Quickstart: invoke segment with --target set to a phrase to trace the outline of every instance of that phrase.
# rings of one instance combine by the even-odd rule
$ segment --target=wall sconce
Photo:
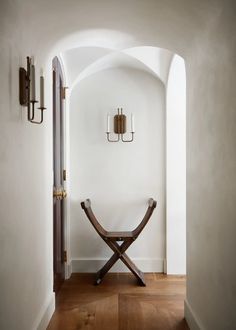
[[[118,111],[117,115],[114,116],[114,133],[117,134],[117,139],[114,140],[110,139],[110,132],[111,134],[110,127],[110,116],[108,113],[107,118],[107,133],[106,131],[107,136],[107,140],[110,142],[117,142],[121,140],[123,142],[132,142],[134,137],[135,130],[134,129],[134,117],[132,113],[131,116],[131,139],[129,140],[125,140],[124,137],[123,137],[126,132],[126,117],[123,113],[123,109],[121,108],[120,110],[118,107]]]
[[[26,71],[23,67],[20,67],[19,72],[19,100],[21,105],[27,107],[27,117],[29,122],[36,124],[41,124],[43,121],[43,112],[46,108],[44,106],[44,77],[40,75],[40,105],[38,108],[41,112],[41,119],[38,121],[35,120],[35,104],[38,103],[35,96],[35,67],[33,62],[33,58],[27,57],[27,67]]]

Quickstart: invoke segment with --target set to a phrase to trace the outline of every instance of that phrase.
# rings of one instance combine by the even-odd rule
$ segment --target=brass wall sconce
[[[124,135],[126,132],[126,124],[127,122],[126,117],[123,113],[123,109],[122,108],[118,108],[117,111],[118,111],[117,115],[114,116],[114,133],[117,134],[117,138],[113,140],[110,137],[111,130],[110,129],[110,116],[108,113],[107,118],[107,133],[106,131],[107,136],[107,140],[110,142],[117,142],[121,140],[123,142],[132,142],[134,138],[134,132],[135,134],[134,125],[134,117],[132,113],[131,116],[131,139],[127,140],[124,139]]]
[[[27,70],[20,66],[19,73],[19,100],[21,105],[27,107],[27,119],[32,123],[37,124],[41,124],[43,121],[43,112],[46,108],[44,106],[44,77],[40,75],[40,105],[38,108],[41,112],[41,116],[39,121],[35,120],[35,106],[38,101],[36,100],[35,93],[35,67],[33,62],[33,58],[27,57]]]

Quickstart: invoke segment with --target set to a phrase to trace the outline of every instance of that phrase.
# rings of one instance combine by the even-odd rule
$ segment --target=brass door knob
[[[53,194],[53,198],[54,196],[57,200],[61,200],[66,198],[67,194],[67,192],[63,189],[54,189]]]

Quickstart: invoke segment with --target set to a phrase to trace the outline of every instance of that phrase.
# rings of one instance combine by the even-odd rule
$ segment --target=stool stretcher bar
[[[100,284],[103,278],[113,265],[120,259],[129,269],[134,275],[137,279],[139,284],[142,286],[146,286],[145,282],[144,275],[137,267],[128,256],[125,252],[129,247],[137,238],[140,234],[148,222],[158,202],[151,198],[148,201],[148,207],[146,212],[142,220],[138,226],[132,231],[123,231],[109,232],[104,229],[100,224],[96,218],[91,208],[91,201],[88,199],[81,203],[81,207],[82,207],[89,220],[99,235],[113,251],[114,253],[111,257],[101,269],[97,272],[95,284],[97,285]],[[117,242],[122,242],[120,246]]]

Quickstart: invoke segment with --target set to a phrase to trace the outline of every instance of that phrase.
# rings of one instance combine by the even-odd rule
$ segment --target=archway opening
[[[104,39],[98,34],[99,38],[86,39],[77,46],[73,37],[73,48],[68,48],[68,39],[65,44],[67,48],[60,52],[60,56],[69,89],[67,101],[66,157],[68,177],[67,187],[68,193],[66,231],[66,245],[68,253],[67,277],[74,271],[95,271],[108,258],[107,251],[102,247],[98,239],[83,217],[80,208],[80,200],[89,197],[94,199],[97,210],[108,229],[132,229],[136,223],[131,218],[138,222],[145,206],[145,199],[141,192],[146,191],[146,199],[152,191],[156,199],[160,202],[157,216],[153,221],[153,226],[143,235],[141,244],[145,247],[143,256],[139,256],[140,249],[136,245],[131,252],[131,257],[136,258],[140,268],[147,272],[165,272],[173,274],[185,274],[186,264],[186,252],[183,247],[186,243],[186,213],[182,212],[181,224],[174,209],[176,205],[170,203],[172,192],[180,187],[171,177],[170,164],[173,160],[170,154],[174,150],[176,141],[170,146],[169,142],[173,127],[167,122],[170,117],[168,109],[172,97],[169,88],[175,75],[173,68],[175,57],[173,53],[167,50],[148,46],[127,47],[131,43],[131,38],[127,38],[122,46],[121,37],[118,46]],[[121,145],[114,148],[105,141],[105,119],[106,113],[122,105],[123,101],[128,114],[136,110],[136,121],[142,123],[139,127],[142,137],[137,145],[137,138],[132,146],[140,150],[149,150],[149,154],[142,155],[136,151],[132,154],[128,148]],[[116,215],[111,222],[111,214],[105,210],[104,200],[105,194],[109,194],[111,208]],[[124,102],[124,95],[136,85],[133,95],[140,95],[137,99],[128,96]],[[185,137],[185,126],[177,120],[175,128],[180,129]],[[170,247],[173,247],[173,252],[179,254],[178,258],[171,259]],[[181,181],[181,192],[185,192],[187,183]],[[186,150],[182,143],[179,147],[184,158]],[[185,158],[181,169],[182,173],[186,173]],[[184,265],[180,270],[173,267],[176,263]],[[143,178],[142,183],[134,184],[136,178]],[[102,169],[100,179],[96,174],[98,168]],[[178,243],[176,241],[176,232],[181,232]],[[137,85],[137,81],[146,83],[146,86]],[[124,183],[126,177],[130,180],[133,176],[133,181]],[[170,214],[172,214],[172,220],[176,227],[172,226],[170,220]],[[102,87],[106,88],[108,97],[104,97],[105,93]],[[176,106],[176,115],[182,116]],[[116,91],[126,90],[122,95]],[[156,91],[151,95],[147,95],[151,90]],[[157,114],[162,112],[161,117],[155,118]],[[104,183],[110,182],[110,186],[105,187]],[[92,153],[98,160],[96,165]],[[148,174],[155,172],[155,178]],[[162,92],[157,92],[157,84]],[[118,162],[117,151],[121,156]],[[182,206],[185,195],[182,193]],[[122,271],[119,265],[115,270]],[[128,82],[132,75],[137,77],[132,79]],[[173,189],[169,184],[171,180],[173,184]],[[89,104],[88,100],[93,101],[93,105]],[[156,112],[148,109],[154,109],[156,104]],[[175,170],[176,178],[179,172]],[[130,154],[138,156],[132,158]],[[116,76],[120,75],[119,80]]]

